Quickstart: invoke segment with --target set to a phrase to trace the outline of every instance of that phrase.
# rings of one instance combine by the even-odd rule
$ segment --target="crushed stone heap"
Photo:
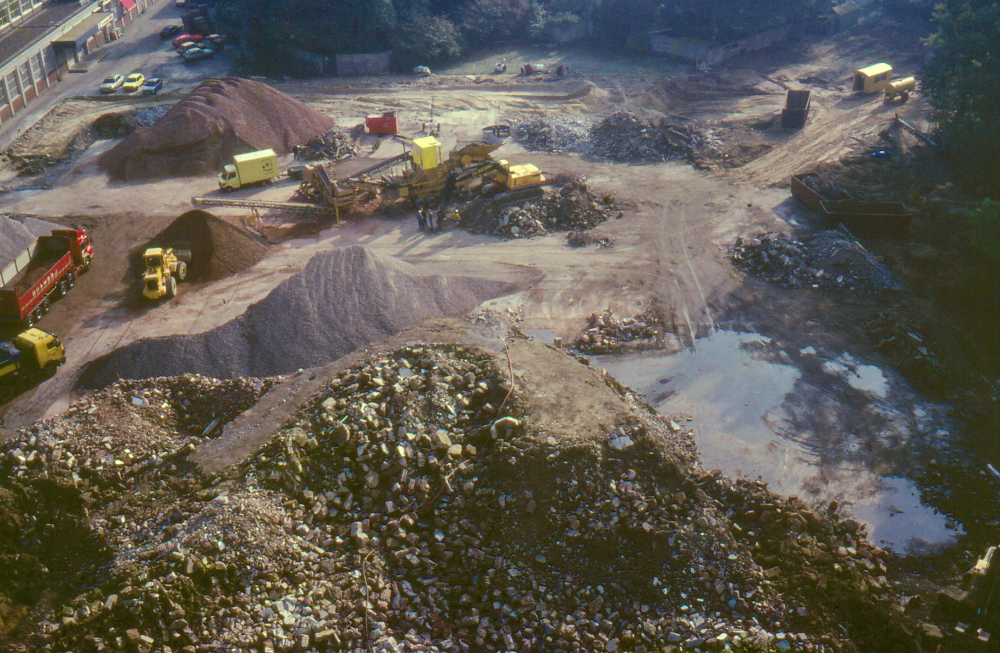
[[[262,83],[238,78],[223,77],[205,81],[152,125],[137,129],[101,156],[98,163],[115,178],[124,181],[164,177],[197,176],[217,173],[234,154],[268,148],[274,149],[279,155],[291,152],[293,147],[333,128],[335,120],[303,103]]]
[[[699,469],[690,431],[657,416],[604,374],[538,343],[511,343],[518,384],[512,388],[506,357],[460,346],[411,346],[378,354],[336,374],[304,403],[289,423],[244,464],[218,478],[201,478],[188,457],[213,431],[205,419],[224,420],[257,400],[271,380],[155,379],[116,385],[73,405],[66,415],[37,423],[0,447],[0,520],[8,536],[0,540],[0,600],[11,650],[268,651],[518,651],[716,650],[727,645],[797,651],[854,651],[877,638],[883,650],[908,650],[899,595],[885,578],[885,552],[868,545],[858,524],[774,495],[758,483],[734,482]],[[602,407],[578,422],[579,410],[552,418],[553,386],[590,393],[573,404]],[[198,417],[183,423],[181,407]]]

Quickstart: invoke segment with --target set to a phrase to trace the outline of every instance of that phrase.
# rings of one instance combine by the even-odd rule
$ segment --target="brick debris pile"
[[[650,122],[628,112],[617,112],[590,128],[590,154],[619,161],[646,162],[659,162],[673,160],[684,160],[693,163],[698,152],[706,146],[704,136],[690,125],[678,122],[671,122],[664,118]]]
[[[891,642],[903,632],[900,599],[885,576],[885,553],[865,543],[860,525],[776,496],[761,485],[700,472],[690,432],[649,412],[600,372],[579,365],[580,372],[607,383],[622,401],[602,440],[578,440],[563,446],[524,410],[530,388],[511,389],[506,362],[478,349],[414,346],[376,356],[336,375],[239,472],[211,480],[197,476],[187,458],[223,405],[252,405],[272,381],[240,380],[221,384],[197,377],[120,384],[76,404],[62,417],[39,422],[0,447],[2,523],[11,536],[0,541],[0,554],[8,573],[0,591],[36,613],[5,611],[9,650],[286,651],[686,650],[734,645],[776,645],[779,650],[855,651],[850,637]],[[185,402],[197,417],[185,428],[179,409]],[[64,599],[43,607],[57,584]]]
[[[905,286],[887,267],[864,249],[860,244],[837,231],[823,231],[799,240],[779,232],[766,233],[746,239],[738,236],[731,257],[736,266],[775,285],[792,288],[808,288],[845,289],[863,292],[874,292],[888,290],[904,290]]]
[[[571,153],[588,154],[590,150],[589,121],[557,116],[549,116],[545,118],[532,118],[514,123],[511,132],[512,139],[529,150],[556,153]]]
[[[614,318],[611,309],[588,316],[588,328],[574,339],[572,347],[581,352],[594,355],[632,351],[651,348],[661,345],[664,327],[660,320],[649,314],[644,314],[631,318]]]
[[[477,198],[460,210],[461,226],[472,233],[494,235],[505,239],[528,238],[546,235],[551,232],[580,231],[592,228],[606,221],[623,215],[612,195],[599,196],[589,189],[584,177],[564,175],[554,179],[542,199],[519,207],[503,207],[488,198]]]
[[[234,154],[268,148],[274,149],[279,155],[291,152],[293,147],[334,128],[334,119],[301,102],[262,83],[239,78],[223,77],[204,81],[151,126],[137,129],[101,156],[98,164],[116,179],[124,181],[162,177],[198,176],[218,173]]]
[[[609,248],[614,246],[614,240],[612,237],[598,234],[591,230],[580,230],[567,233],[567,244],[571,247],[577,248],[595,245],[599,248]]]

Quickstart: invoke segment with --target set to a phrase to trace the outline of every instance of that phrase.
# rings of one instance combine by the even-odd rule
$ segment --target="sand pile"
[[[414,266],[376,253],[361,245],[317,254],[299,274],[287,280],[237,319],[210,331],[189,336],[174,336],[136,341],[93,362],[83,376],[84,386],[101,387],[121,378],[142,378],[195,373],[221,378],[274,375],[325,364],[363,346],[390,336],[426,317],[438,315],[454,316],[464,314],[484,301],[513,291],[511,283],[470,277],[421,276]]]
[[[204,82],[152,126],[135,130],[101,157],[99,164],[114,177],[123,180],[178,176],[192,176],[217,173],[225,162],[236,153],[271,148],[280,154],[290,153],[294,146],[334,127],[334,119],[264,84],[237,78],[216,78]]]
[[[203,210],[194,209],[181,215],[147,244],[133,252],[129,278],[138,277],[145,266],[141,256],[147,247],[168,247],[191,250],[192,255],[188,275],[189,281],[212,281],[228,277],[252,266],[261,260],[266,253],[267,247],[262,238],[239,227],[230,224]]]
[[[62,229],[60,225],[30,217],[20,220],[11,215],[0,215],[0,267],[4,267],[8,264],[40,236],[49,235],[55,229]]]

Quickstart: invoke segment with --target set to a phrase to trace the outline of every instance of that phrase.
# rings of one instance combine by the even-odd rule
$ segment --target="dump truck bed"
[[[854,234],[875,237],[904,237],[908,231],[911,219],[908,209],[904,204],[897,202],[886,202],[847,200],[839,201],[822,201],[820,213],[823,217],[826,228],[836,228],[838,224],[842,224]]]
[[[855,199],[851,195],[817,172],[811,172],[791,176],[791,191],[793,196],[814,211],[821,212],[821,202],[826,201],[841,201]]]

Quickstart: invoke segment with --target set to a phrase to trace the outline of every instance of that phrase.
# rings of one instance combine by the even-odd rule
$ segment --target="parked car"
[[[176,53],[180,55],[185,54],[183,53],[192,48],[199,47],[208,47],[195,42],[186,42],[181,44],[176,49]]]
[[[118,74],[107,77],[100,86],[100,93],[113,93],[124,84],[125,79],[123,75]]]
[[[168,39],[177,35],[183,32],[183,26],[179,25],[170,25],[163,28],[160,32],[160,37],[163,39]]]
[[[128,76],[122,86],[123,91],[128,92],[133,92],[139,90],[144,85],[145,79],[144,75],[139,73],[133,73]]]
[[[203,39],[202,35],[196,34],[189,34],[185,33],[176,37],[172,42],[172,44],[175,48],[178,47],[184,43],[191,42],[197,42]]]
[[[141,91],[143,95],[156,95],[159,90],[163,87],[163,80],[159,78],[148,78],[142,87]]]
[[[215,53],[213,50],[204,48],[194,47],[184,52],[182,56],[186,63],[190,63],[201,60],[211,58]]]

